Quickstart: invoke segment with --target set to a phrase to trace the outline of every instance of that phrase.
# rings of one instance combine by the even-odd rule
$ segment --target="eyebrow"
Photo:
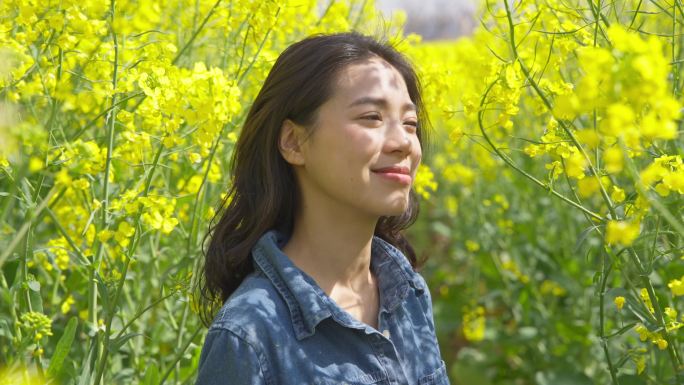
[[[361,97],[350,104],[348,108],[359,105],[366,104],[372,104],[380,106],[386,109],[388,105],[388,101],[384,98],[365,97]],[[403,110],[411,110],[416,111],[417,109],[414,103],[408,102],[410,103],[405,103],[402,107]]]

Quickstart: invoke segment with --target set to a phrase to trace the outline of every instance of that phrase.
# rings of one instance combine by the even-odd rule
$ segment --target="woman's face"
[[[320,107],[313,132],[301,146],[303,165],[298,169],[301,183],[305,199],[313,193],[324,201],[334,202],[376,217],[402,214],[408,207],[410,189],[421,159],[421,150],[416,131],[417,117],[415,106],[410,99],[404,79],[396,69],[381,58],[373,58],[347,66],[338,75],[334,84],[332,97]]]

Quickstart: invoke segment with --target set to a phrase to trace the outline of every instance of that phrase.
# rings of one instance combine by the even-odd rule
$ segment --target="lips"
[[[412,180],[410,173],[410,168],[403,166],[389,166],[373,170],[372,171],[376,174],[380,176],[389,181],[397,182],[397,183],[405,185],[410,185]]]
[[[410,171],[408,167],[400,166],[388,166],[390,167],[386,167],[378,169],[373,170],[373,172],[380,173],[393,173],[409,175]]]

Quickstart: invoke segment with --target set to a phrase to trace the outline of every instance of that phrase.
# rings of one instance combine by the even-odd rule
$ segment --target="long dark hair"
[[[198,278],[200,316],[205,325],[209,325],[217,309],[236,289],[253,268],[250,253],[257,240],[268,230],[274,229],[291,234],[299,197],[298,185],[291,167],[282,157],[278,147],[278,140],[283,120],[288,119],[311,130],[319,107],[332,96],[335,77],[342,68],[373,56],[378,56],[394,66],[403,77],[411,100],[417,106],[418,120],[418,139],[424,149],[428,118],[422,103],[420,82],[410,62],[390,44],[355,32],[333,34],[316,34],[291,45],[278,57],[247,115],[230,163],[231,178],[229,190],[212,220],[204,239],[210,238],[206,252],[203,241],[204,263],[202,273]],[[375,234],[403,251],[415,270],[425,261],[418,261],[414,250],[401,232],[415,221],[419,208],[416,193],[411,188],[409,206],[402,215],[381,217],[376,225]]]

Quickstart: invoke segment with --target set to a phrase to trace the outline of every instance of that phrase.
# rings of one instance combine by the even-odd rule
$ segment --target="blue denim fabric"
[[[422,276],[414,271],[405,256],[397,249],[377,236],[372,240],[371,267],[377,278],[380,297],[379,330],[359,321],[337,305],[316,283],[312,278],[296,266],[280,249],[287,241],[283,234],[272,230],[263,235],[251,251],[255,271],[246,277],[217,314],[207,334],[199,362],[197,385],[224,384],[267,384],[271,385],[304,384],[358,384],[449,385],[448,379],[435,334],[430,293]]]

